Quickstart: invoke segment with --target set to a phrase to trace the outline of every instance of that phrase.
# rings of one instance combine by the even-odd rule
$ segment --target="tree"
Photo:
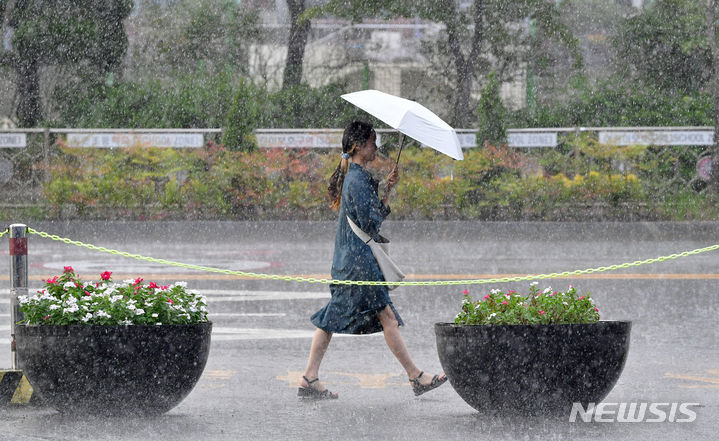
[[[84,72],[93,72],[90,80],[98,81],[118,69],[127,49],[127,37],[122,23],[132,10],[133,0],[5,0],[0,2],[3,19],[3,31],[11,34],[10,47],[0,52],[0,64],[14,70],[18,99],[16,113],[22,127],[33,127],[43,118],[43,108],[40,98],[40,73],[43,66],[58,65],[84,65]]]
[[[229,70],[243,76],[248,76],[250,55],[249,51],[250,43],[259,40],[261,35],[259,11],[240,2],[225,0],[179,0],[174,4],[163,6],[146,7],[129,21],[140,36],[133,40],[132,56],[130,62],[134,69],[155,76],[166,76],[177,71],[185,73],[194,72],[200,68],[210,72]]]
[[[662,90],[687,94],[702,88],[711,80],[712,55],[709,43],[707,22],[708,6],[705,0],[656,0],[639,14],[627,18],[621,23],[618,33],[613,41],[621,65],[627,66],[627,75],[653,84]]]
[[[714,106],[714,132],[712,156],[712,167],[709,185],[710,191],[715,194],[719,194],[719,46],[716,38],[717,4],[717,0],[706,0],[706,36],[709,43],[711,56],[711,90]]]
[[[449,62],[439,61],[437,65],[446,67],[443,77],[452,82],[453,104],[450,122],[457,127],[466,127],[471,121],[474,114],[471,110],[471,96],[476,80],[494,70],[498,73],[500,81],[510,77],[531,61],[532,37],[528,31],[527,23],[530,19],[538,34],[558,41],[570,49],[577,65],[581,64],[577,43],[568,30],[561,22],[554,3],[543,0],[474,0],[470,6],[465,8],[455,0],[332,0],[320,11],[358,21],[366,17],[417,17],[442,24],[446,30],[437,42],[438,50],[433,51],[436,57],[448,58]]]
[[[283,90],[288,90],[300,84],[302,79],[303,67],[304,53],[310,29],[310,20],[302,16],[305,11],[305,0],[287,0],[287,4],[290,14],[290,28],[288,41],[286,62],[283,74],[283,81],[282,86]]]
[[[479,103],[478,111],[479,119],[479,127],[477,135],[477,144],[481,146],[486,142],[494,144],[502,143],[506,141],[506,129],[505,125],[506,113],[499,91],[500,86],[494,71],[488,77],[488,83],[484,88]]]
[[[693,95],[698,91],[703,90],[711,94],[713,103],[714,143],[712,154],[712,164],[719,164],[719,49],[717,45],[716,24],[717,16],[716,12],[717,4],[716,0],[656,0],[640,14],[628,18],[623,22],[619,33],[614,41],[619,57],[630,68],[628,73],[638,79],[654,85],[664,94],[674,93],[683,96]],[[719,193],[719,166],[713,165],[709,185],[712,193]]]

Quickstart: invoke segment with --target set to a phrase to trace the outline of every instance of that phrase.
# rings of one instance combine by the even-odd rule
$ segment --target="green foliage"
[[[531,114],[525,110],[516,111],[511,117],[511,125],[517,127],[563,127],[584,126],[605,127],[628,126],[701,126],[713,124],[713,103],[710,95],[694,91],[687,94],[662,91],[648,84],[637,83],[631,84],[618,77],[590,86],[583,83],[573,83],[574,90],[572,96],[560,103],[542,104]]]
[[[171,82],[154,79],[136,81],[119,81],[112,86],[102,85],[83,96],[68,94],[57,95],[60,105],[62,125],[83,128],[194,128],[221,127],[225,121],[236,88],[234,76],[231,72],[210,73],[206,71],[199,71],[189,74],[180,74]]]
[[[260,40],[262,36],[260,16],[259,10],[242,2],[222,0],[182,0],[170,5],[142,8],[137,16],[132,18],[133,26],[142,30],[144,38],[138,43],[139,47],[133,51],[130,65],[139,69],[135,76],[141,78],[154,75],[163,75],[169,71],[191,73],[201,67],[211,72],[219,72],[229,69],[235,74],[248,75],[250,45]]]
[[[495,145],[506,142],[506,128],[505,123],[506,111],[501,99],[499,87],[499,83],[496,77],[496,73],[492,72],[488,77],[488,82],[482,92],[478,107],[479,127],[477,134],[477,145],[483,146],[486,141]]]
[[[634,71],[638,72],[640,78],[656,85],[662,92],[678,91],[685,95],[701,89],[711,77],[711,52],[706,36],[706,2],[693,0],[654,0],[640,13],[624,19],[617,35],[612,41],[617,51],[617,55],[629,72]]]
[[[50,169],[51,177],[44,190],[52,216],[102,217],[108,213],[123,217],[159,219],[175,218],[238,219],[292,218],[298,215],[305,220],[328,216],[331,210],[326,203],[326,180],[330,173],[332,158],[309,151],[279,150],[232,151],[210,142],[204,149],[182,149],[134,148],[115,150],[61,148]]]
[[[296,86],[270,94],[268,107],[261,119],[262,127],[275,128],[310,128],[345,127],[358,112],[355,107],[340,98],[341,94],[346,93],[346,88],[344,84],[334,84],[313,88],[305,84]]]
[[[252,150],[256,147],[251,137],[254,130],[259,119],[260,113],[258,106],[260,101],[258,91],[247,82],[242,81],[236,91],[231,105],[225,119],[224,126],[224,131],[222,142],[225,146],[242,150]]]
[[[126,51],[128,43],[123,23],[132,10],[133,2],[129,0],[111,0],[107,1],[89,0],[76,1],[61,0],[57,1],[13,1],[11,10],[5,10],[10,4],[3,4],[2,14],[13,31],[10,43],[11,50],[0,53],[0,63],[14,68],[17,75],[13,76],[19,97],[16,110],[21,126],[31,127],[37,124],[43,116],[43,105],[40,99],[40,70],[45,65],[62,65],[77,77],[69,87],[77,92],[93,87],[104,79],[110,73],[117,71]],[[62,83],[58,88],[69,86]]]
[[[468,291],[464,291],[465,296],[462,302],[461,310],[455,318],[455,323],[469,325],[563,324],[595,323],[599,321],[599,311],[589,293],[579,296],[575,288],[571,284],[565,292],[553,291],[550,286],[540,292],[536,286],[538,282],[533,282],[530,286],[528,296],[523,296],[512,290],[505,293],[498,289],[494,289],[480,301],[472,301]]]

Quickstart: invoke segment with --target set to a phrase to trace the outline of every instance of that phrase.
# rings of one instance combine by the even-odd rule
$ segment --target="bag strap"
[[[371,237],[362,230],[351,220],[349,216],[347,216],[347,219],[350,227],[355,234],[359,238],[366,244],[368,244],[372,239]]]

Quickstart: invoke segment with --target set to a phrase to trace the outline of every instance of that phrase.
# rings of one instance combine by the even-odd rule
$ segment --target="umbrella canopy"
[[[391,127],[438,151],[458,160],[463,160],[463,155],[457,135],[453,128],[430,110],[416,102],[375,90],[365,90],[341,95],[342,98],[374,116]]]

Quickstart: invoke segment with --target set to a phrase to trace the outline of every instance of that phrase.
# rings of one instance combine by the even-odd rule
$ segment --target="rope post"
[[[17,360],[15,334],[16,324],[23,319],[22,315],[19,309],[18,295],[19,296],[28,294],[28,270],[27,253],[28,249],[27,238],[27,226],[24,224],[11,224],[9,228],[10,279],[11,283],[10,295],[11,309],[11,357],[12,369],[17,369]]]

